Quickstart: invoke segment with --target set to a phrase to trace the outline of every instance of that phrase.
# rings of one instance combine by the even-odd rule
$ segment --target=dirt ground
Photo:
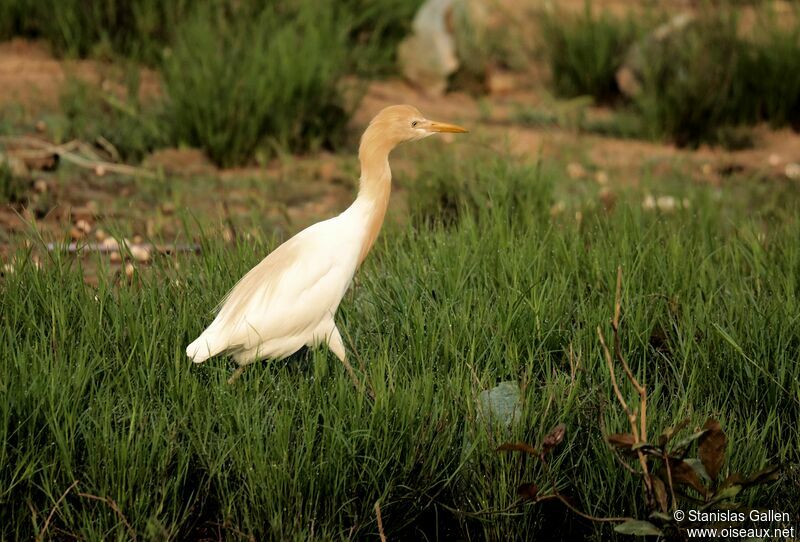
[[[204,177],[205,191],[191,187],[181,192],[197,192],[197,199],[182,197],[161,198],[176,188],[138,182],[88,169],[70,169],[70,180],[66,183],[63,172],[30,171],[32,199],[38,202],[21,210],[10,205],[0,209],[0,254],[8,254],[19,241],[15,234],[29,229],[28,222],[36,221],[38,228],[77,239],[91,236],[99,223],[124,219],[133,223],[132,232],[144,236],[172,234],[163,224],[170,222],[176,206],[189,205],[200,214],[217,215],[223,219],[264,204],[263,214],[280,229],[293,230],[343,209],[353,196],[358,174],[354,157],[326,154],[271,161],[268,165],[220,171],[197,150],[189,149],[161,149],[143,161],[143,169],[164,168],[170,183],[194,183],[193,178]],[[668,144],[597,136],[554,126],[528,126],[515,121],[514,114],[521,107],[548,109],[551,100],[536,69],[527,74],[496,74],[504,79],[491,94],[478,98],[464,92],[451,92],[444,96],[428,96],[399,79],[370,82],[351,124],[354,138],[382,106],[410,102],[432,118],[462,123],[470,128],[472,141],[509,150],[523,159],[556,158],[565,163],[565,179],[595,174],[602,182],[637,184],[644,167],[680,168],[690,180],[720,184],[730,172],[780,177],[800,161],[800,135],[789,130],[773,131],[761,126],[755,130],[755,145],[747,150],[727,151],[718,148],[680,149]],[[91,60],[65,61],[54,58],[43,43],[17,39],[0,44],[0,112],[15,109],[31,120],[58,107],[61,88],[71,76],[121,96],[125,94],[119,67]],[[141,69],[140,100],[149,100],[162,94],[157,73]],[[587,115],[605,116],[610,112],[589,106]],[[293,176],[306,181],[301,188],[290,180]],[[266,198],[260,181],[271,182]],[[620,8],[627,2],[607,2]],[[279,203],[266,204],[258,199]]]

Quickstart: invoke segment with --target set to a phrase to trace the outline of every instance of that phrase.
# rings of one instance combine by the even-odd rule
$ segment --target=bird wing
[[[311,226],[277,248],[252,269],[238,282],[221,303],[217,317],[207,331],[213,335],[217,351],[251,348],[266,340],[302,335],[318,325],[323,318],[332,315],[348,286],[355,268],[355,256],[347,257],[352,250],[347,250],[334,218]]]

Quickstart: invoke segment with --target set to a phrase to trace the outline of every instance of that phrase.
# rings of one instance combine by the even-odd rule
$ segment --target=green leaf
[[[663,532],[653,524],[647,521],[639,520],[628,520],[614,527],[614,530],[619,533],[628,535],[641,536],[663,536]]]
[[[654,511],[650,513],[649,518],[654,519],[660,520],[660,521],[668,523],[673,521],[673,517],[666,513],[658,511]]]

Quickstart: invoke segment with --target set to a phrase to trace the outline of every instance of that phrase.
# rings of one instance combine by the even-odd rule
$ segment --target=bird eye
[[[412,127],[416,127],[418,125],[418,121],[414,120],[416,121],[412,121],[411,125]]]

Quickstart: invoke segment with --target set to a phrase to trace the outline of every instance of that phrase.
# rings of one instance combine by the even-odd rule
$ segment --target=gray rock
[[[516,381],[505,381],[488,390],[484,390],[478,397],[478,424],[488,421],[490,425],[501,425],[504,429],[509,429],[518,422],[521,415],[520,387]]]
[[[438,95],[443,94],[447,86],[447,78],[458,69],[459,63],[456,54],[456,46],[448,22],[454,0],[429,0],[421,6],[412,23],[412,34],[400,43],[398,51],[398,58],[403,75],[411,82],[430,94]]]
[[[647,53],[651,48],[656,47],[667,50],[696,20],[696,16],[690,13],[680,13],[667,22],[659,26],[648,35],[633,44],[625,56],[623,63],[614,76],[621,93],[630,98],[634,98],[641,93],[648,55]]]

